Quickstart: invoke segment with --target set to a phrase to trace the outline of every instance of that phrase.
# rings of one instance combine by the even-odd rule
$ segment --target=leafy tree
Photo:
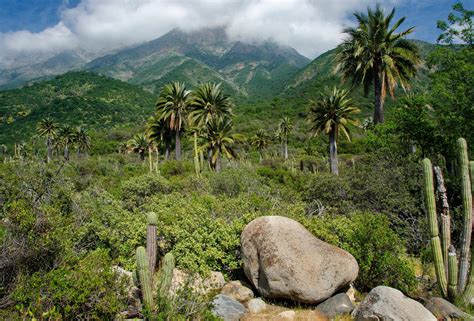
[[[251,137],[250,141],[251,145],[255,147],[259,152],[260,162],[261,163],[263,159],[263,150],[267,148],[271,140],[271,138],[264,129],[259,129],[255,135]]]
[[[130,152],[137,153],[139,154],[140,160],[144,161],[145,159],[145,153],[147,150],[149,146],[149,141],[145,135],[143,134],[136,134],[134,137],[127,142],[127,147]]]
[[[242,136],[238,134],[232,134],[233,124],[232,120],[229,118],[212,118],[207,125],[205,137],[207,141],[207,147],[210,151],[210,157],[209,161],[211,169],[219,173],[221,166],[221,154],[228,158],[236,158],[236,153],[233,148],[233,144],[242,139]]]
[[[283,146],[284,151],[283,152],[285,160],[289,159],[288,158],[288,137],[291,132],[293,129],[293,125],[289,117],[285,117],[280,120],[280,122],[278,128],[278,133],[281,138],[283,142]]]
[[[51,160],[52,156],[52,148],[53,140],[56,136],[58,132],[59,127],[57,123],[55,123],[50,117],[42,119],[38,124],[37,127],[37,131],[40,136],[46,138],[47,152],[47,160],[48,164]]]
[[[404,22],[405,16],[391,25],[396,10],[394,9],[386,16],[381,6],[377,5],[374,11],[369,7],[367,14],[359,12],[354,14],[359,24],[355,27],[351,27],[344,30],[349,36],[337,49],[336,60],[338,64],[337,69],[341,71],[344,80],[351,80],[352,85],[363,85],[366,96],[373,85],[375,99],[374,124],[384,123],[384,101],[388,90],[393,99],[395,87],[399,83],[404,90],[408,88],[410,78],[414,76],[418,65],[421,61],[418,48],[413,42],[408,41],[403,38],[415,29],[411,28],[396,34],[396,29]]]
[[[77,127],[75,132],[74,135],[74,140],[76,144],[78,157],[80,155],[82,154],[80,153],[85,153],[90,150],[91,146],[91,140],[89,135],[87,131],[83,126],[78,126],[80,127]]]
[[[172,82],[164,86],[161,92],[156,105],[158,117],[165,121],[170,130],[175,133],[175,154],[176,160],[181,160],[181,134],[184,129],[185,123],[189,110],[190,97],[191,91],[187,90],[184,83]]]
[[[348,90],[340,89],[335,86],[332,90],[326,89],[324,92],[320,93],[319,100],[311,103],[307,119],[311,126],[311,129],[316,135],[322,132],[329,135],[330,167],[332,173],[338,175],[337,140],[341,130],[346,138],[350,140],[349,129],[348,125],[355,125],[359,122],[352,115],[359,113],[360,109],[354,107],[351,98],[348,97]]]
[[[448,16],[448,22],[441,20],[437,21],[437,26],[442,32],[437,39],[438,43],[443,43],[452,45],[456,39],[471,46],[473,45],[474,36],[473,27],[473,22],[472,18],[474,15],[474,11],[465,9],[461,2],[456,2],[452,7],[453,11]]]

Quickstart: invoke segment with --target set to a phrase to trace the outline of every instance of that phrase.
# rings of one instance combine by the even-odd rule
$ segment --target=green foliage
[[[453,11],[448,16],[448,22],[441,20],[437,21],[437,26],[442,32],[438,38],[437,41],[441,43],[451,44],[452,45],[456,40],[461,41],[472,46],[474,43],[474,34],[473,21],[474,11],[470,10],[464,8],[462,2],[456,2],[452,7]]]
[[[57,267],[45,273],[38,272],[29,277],[21,274],[17,285],[12,294],[12,298],[21,305],[28,308],[36,319],[41,319],[44,313],[53,309],[66,320],[78,319],[93,320],[109,320],[114,318],[117,313],[126,307],[126,295],[122,282],[112,269],[112,263],[106,250],[96,250],[83,257],[68,257]]]
[[[140,208],[147,200],[151,196],[161,193],[165,194],[171,192],[172,187],[168,180],[158,174],[149,173],[144,175],[131,178],[122,182],[122,201],[124,202],[124,206],[128,209]]]

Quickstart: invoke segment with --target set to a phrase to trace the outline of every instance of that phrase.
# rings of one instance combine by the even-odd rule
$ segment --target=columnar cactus
[[[424,183],[424,192],[425,204],[430,228],[431,244],[438,284],[442,295],[452,301],[460,297],[461,304],[468,305],[474,294],[474,255],[470,246],[471,241],[472,219],[472,200],[471,181],[474,175],[474,162],[469,163],[467,153],[467,145],[465,139],[461,138],[458,141],[459,161],[461,168],[461,177],[463,208],[463,229],[461,241],[461,248],[459,262],[458,262],[454,246],[451,244],[449,208],[447,201],[446,193],[441,173],[439,169],[435,169],[438,179],[438,194],[442,202],[441,225],[441,238],[443,245],[440,241],[434,189],[433,170],[430,159],[423,159]],[[471,257],[471,270],[469,273],[469,254]]]
[[[173,275],[173,271],[175,267],[175,261],[174,257],[172,253],[167,253],[164,257],[163,259],[162,266],[160,273],[160,286],[159,293],[161,297],[166,297],[168,294],[170,288]]]
[[[137,268],[142,295],[143,299],[143,303],[146,310],[151,311],[153,310],[153,303],[152,284],[151,277],[150,279],[149,263],[145,248],[141,246],[136,249],[136,254]]]
[[[152,276],[155,269],[157,256],[157,218],[156,213],[152,212],[147,214],[147,220],[148,222],[146,236],[146,249],[149,262],[150,275]]]

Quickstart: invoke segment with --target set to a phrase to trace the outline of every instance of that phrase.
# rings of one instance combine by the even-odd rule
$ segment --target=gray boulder
[[[225,295],[219,294],[213,299],[212,303],[213,307],[212,310],[213,314],[221,318],[225,321],[238,321],[242,316],[246,314],[247,310],[240,302]]]
[[[265,311],[266,307],[266,303],[260,298],[254,298],[256,299],[252,299],[247,302],[247,307],[250,313],[257,314],[262,312]]]
[[[346,293],[340,293],[332,297],[331,297],[322,303],[315,308],[322,313],[327,317],[331,319],[339,315],[351,313],[354,309],[354,306],[349,297]]]
[[[444,299],[438,297],[434,297],[426,302],[425,307],[439,320],[447,321],[454,320],[474,320],[474,318],[468,314],[464,312],[451,303]]]
[[[338,290],[346,286],[355,280],[358,274],[358,264],[352,255],[339,248],[326,243],[320,240],[313,235],[299,223],[289,218],[277,216],[266,216],[255,219],[246,226],[241,235],[241,249],[244,271],[248,278],[261,295],[266,298],[284,298],[308,304],[318,303],[328,298]]]
[[[378,286],[371,291],[364,300],[353,312],[353,316],[356,321],[437,321],[436,317],[420,303],[407,297],[399,290],[385,286]]]

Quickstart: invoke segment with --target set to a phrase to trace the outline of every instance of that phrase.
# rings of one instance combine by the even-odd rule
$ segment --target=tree
[[[214,117],[230,117],[232,114],[232,109],[233,105],[229,96],[225,95],[221,89],[221,84],[210,83],[206,83],[197,88],[197,89],[193,95],[191,106],[192,109],[189,115],[191,122],[196,126],[205,125],[211,121]]]
[[[157,116],[153,116],[148,119],[146,127],[146,135],[148,139],[154,146],[155,150],[157,154],[157,162],[159,154],[158,156],[160,146],[165,146],[165,159],[168,160],[169,158],[171,142],[172,142],[172,135],[173,135],[171,131],[168,127],[163,119]]]
[[[70,158],[69,155],[69,147],[73,145],[75,141],[75,133],[74,129],[70,126],[69,125],[65,125],[61,127],[60,127],[59,131],[58,140],[58,146],[60,146],[64,148],[64,159],[68,162]]]
[[[354,14],[358,22],[358,26],[344,29],[349,36],[342,44],[338,46],[336,55],[337,69],[342,72],[343,79],[346,81],[350,79],[353,85],[363,85],[366,96],[373,85],[375,102],[374,113],[374,124],[384,123],[384,103],[387,91],[394,99],[394,90],[399,83],[404,90],[409,89],[409,80],[415,75],[417,68],[421,61],[418,48],[413,42],[408,41],[404,37],[414,31],[413,27],[396,34],[395,30],[404,22],[405,16],[391,25],[395,12],[395,8],[386,16],[381,6],[377,5],[375,10],[368,8],[367,14],[359,12]]]
[[[472,46],[474,41],[473,22],[472,18],[474,15],[474,11],[465,9],[461,2],[456,2],[452,7],[453,11],[448,16],[448,22],[441,20],[437,21],[437,26],[442,32],[439,36],[437,40],[438,43],[443,43],[452,45],[456,40]]]
[[[171,131],[175,132],[175,156],[176,160],[181,160],[181,142],[180,137],[185,125],[186,118],[189,111],[190,95],[191,91],[187,90],[184,83],[172,82],[164,86],[161,92],[156,105],[159,118],[163,119]]]
[[[82,126],[80,126],[76,128],[74,135],[74,140],[76,144],[77,150],[77,156],[81,155],[81,153],[85,153],[90,150],[91,146],[91,142],[90,137],[86,129]]]
[[[221,167],[220,160],[222,155],[228,158],[235,158],[236,154],[232,145],[238,141],[242,140],[242,136],[238,134],[232,134],[233,124],[230,118],[224,117],[226,118],[212,118],[207,125],[207,130],[205,134],[205,137],[207,141],[207,147],[210,151],[210,156],[209,160],[210,166],[214,171],[219,172]]]
[[[145,153],[147,150],[149,146],[149,142],[147,138],[144,134],[136,134],[134,137],[127,142],[127,148],[129,152],[138,153],[140,158],[140,160],[144,161],[145,159]]]
[[[267,132],[262,129],[259,129],[255,135],[251,137],[250,141],[251,145],[255,147],[259,152],[259,158],[260,163],[262,162],[263,158],[263,150],[267,148],[269,144],[271,139]]]
[[[285,160],[289,159],[288,158],[288,137],[291,132],[293,128],[293,125],[290,120],[289,117],[285,117],[281,119],[278,127],[278,131],[281,138],[283,142],[283,152]]]
[[[43,119],[38,123],[37,127],[37,131],[40,136],[46,138],[47,152],[47,160],[48,164],[51,160],[52,156],[52,148],[53,140],[56,136],[59,128],[58,124],[54,122],[51,118],[48,117]]]
[[[311,129],[316,135],[322,132],[329,135],[330,167],[332,173],[338,175],[337,140],[341,130],[346,138],[350,141],[349,125],[357,125],[358,121],[352,117],[361,111],[352,105],[352,100],[348,96],[348,90],[335,87],[331,90],[327,89],[319,95],[319,99],[315,102],[311,103],[307,120],[311,124]]]

